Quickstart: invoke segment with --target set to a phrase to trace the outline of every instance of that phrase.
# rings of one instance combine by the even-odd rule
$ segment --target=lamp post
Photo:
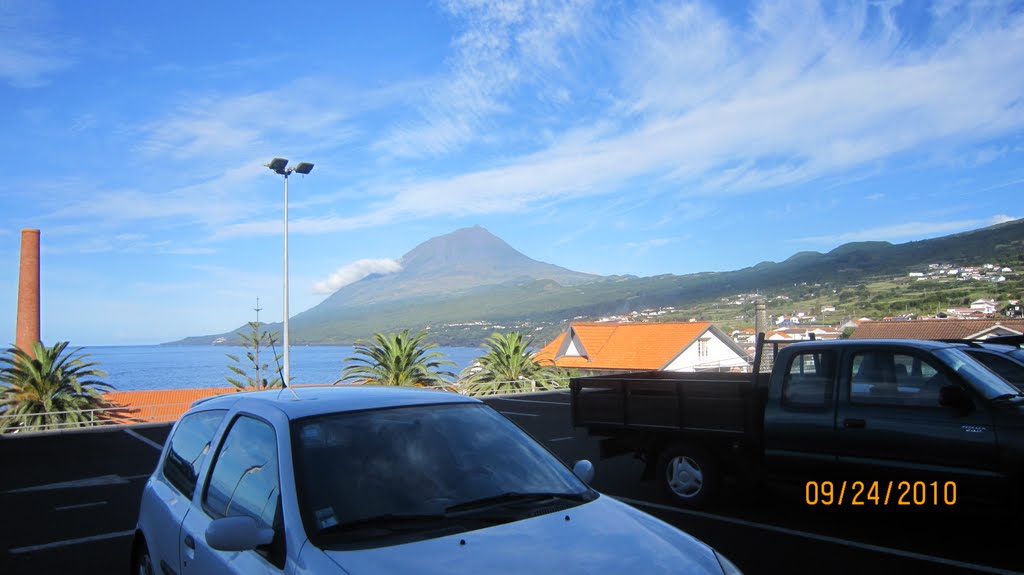
[[[283,363],[282,386],[289,387],[290,360],[289,353],[289,310],[288,305],[289,301],[288,282],[288,177],[293,172],[305,175],[310,173],[314,165],[307,162],[301,162],[293,167],[286,167],[289,160],[282,158],[275,158],[264,165],[284,178],[284,242],[283,275]]]

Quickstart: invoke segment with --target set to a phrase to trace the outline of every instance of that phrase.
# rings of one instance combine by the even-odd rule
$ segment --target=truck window
[[[913,355],[888,351],[867,351],[855,353],[851,363],[850,386],[850,403],[866,405],[887,405],[932,407],[939,408],[939,390],[949,382],[948,378],[928,360]]]
[[[782,402],[785,406],[804,408],[825,408],[831,405],[832,385],[835,373],[835,364],[834,353],[830,351],[807,352],[795,354],[792,358],[784,377],[782,388]]]

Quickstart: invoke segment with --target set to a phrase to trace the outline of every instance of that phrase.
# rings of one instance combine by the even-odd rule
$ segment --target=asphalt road
[[[755,500],[735,486],[726,489],[720,503],[704,513],[671,507],[654,482],[639,482],[641,463],[625,456],[598,462],[598,443],[570,425],[567,393],[557,393],[492,399],[487,402],[528,431],[569,465],[582,458],[596,462],[595,489],[622,499],[694,535],[724,553],[748,574],[797,573],[899,573],[958,574],[967,573],[1024,574],[1024,550],[1020,545],[1020,522],[994,518],[975,510],[963,509],[941,512],[925,508],[828,508],[807,506],[802,489],[774,487]],[[128,568],[131,537],[143,484],[155,465],[168,426],[136,427],[0,440],[0,546],[0,574],[75,573],[124,573]]]

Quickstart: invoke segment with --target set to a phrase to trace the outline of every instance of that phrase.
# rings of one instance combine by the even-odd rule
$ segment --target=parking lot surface
[[[521,426],[569,465],[582,458],[596,462],[595,489],[623,500],[690,533],[718,549],[749,574],[782,573],[950,573],[1024,574],[1024,558],[1019,545],[1019,522],[991,516],[979,510],[955,509],[942,512],[921,508],[828,508],[807,506],[800,488],[774,487],[755,497],[731,485],[715,507],[702,512],[672,508],[655,483],[638,480],[643,464],[627,456],[598,461],[598,441],[571,427],[567,393],[552,393],[487,399],[488,403]],[[131,540],[143,484],[154,468],[169,425],[123,427],[62,434],[0,439],[0,506],[6,519],[0,523],[0,571],[3,575],[49,573],[114,573],[127,571]]]

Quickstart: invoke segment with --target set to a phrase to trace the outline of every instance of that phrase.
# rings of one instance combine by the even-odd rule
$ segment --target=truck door
[[[823,468],[831,467],[837,460],[835,453],[835,392],[838,354],[834,350],[807,348],[798,353],[778,358],[783,362],[774,369],[764,421],[765,460],[768,471],[776,477],[805,477],[810,473],[822,474]]]
[[[939,405],[939,390],[945,385],[962,383],[957,375],[925,352],[909,348],[902,350],[865,348],[851,351],[844,361],[841,377],[837,432],[839,463],[850,478],[869,481],[893,478],[909,481],[961,481],[964,488],[976,489],[978,484],[996,477],[997,447],[991,416],[980,403],[969,412]],[[961,495],[970,496],[961,489]]]

